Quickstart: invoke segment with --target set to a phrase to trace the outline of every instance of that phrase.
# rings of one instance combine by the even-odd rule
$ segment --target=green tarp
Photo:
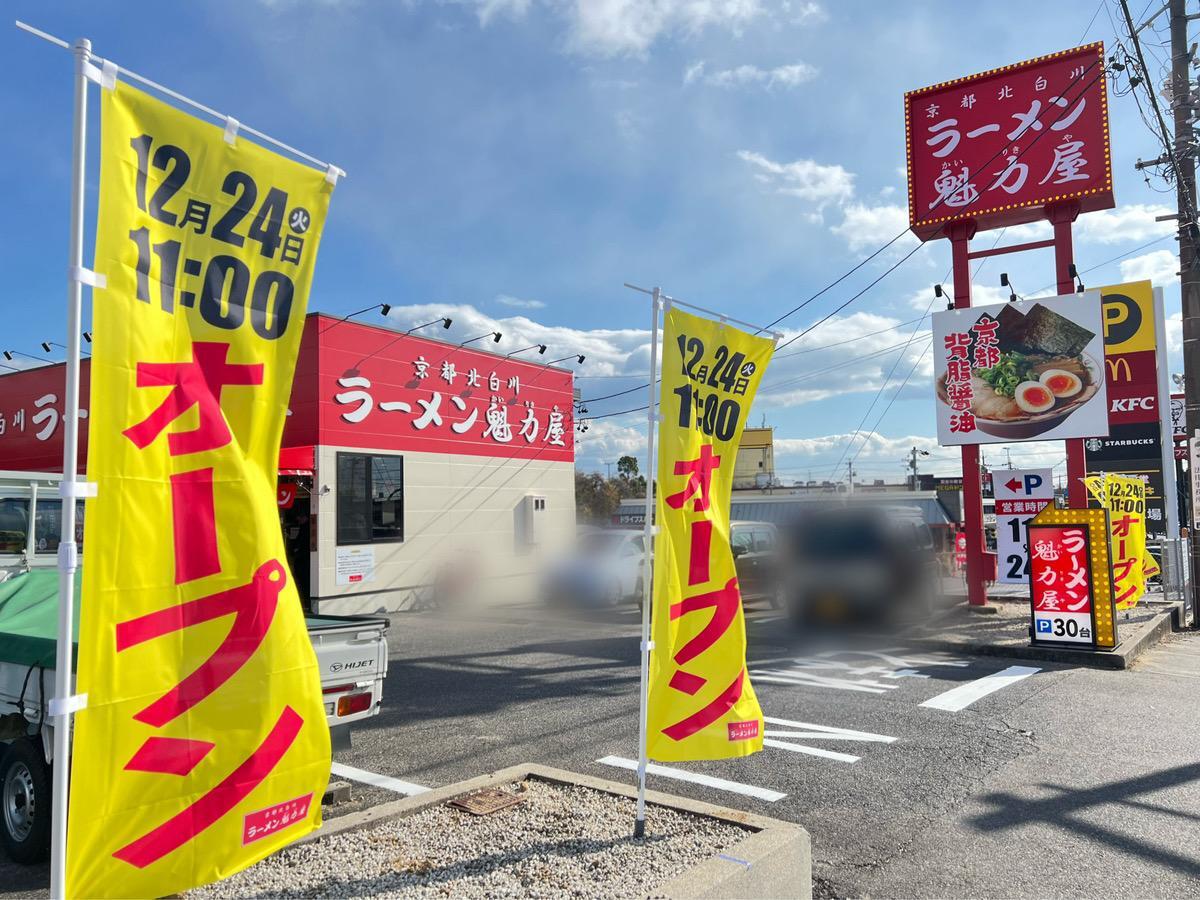
[[[43,568],[13,576],[0,584],[0,662],[16,663],[25,666],[41,666],[52,669],[55,663],[56,647],[59,574],[57,568]],[[82,572],[77,569],[75,592],[75,637],[77,642]]]

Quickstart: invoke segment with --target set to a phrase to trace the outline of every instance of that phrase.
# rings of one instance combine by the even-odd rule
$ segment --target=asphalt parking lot
[[[737,761],[673,764],[651,774],[651,787],[800,823],[812,835],[817,893],[826,896],[1180,896],[1192,893],[1200,862],[1188,839],[1200,807],[1198,729],[1189,693],[1200,677],[1200,638],[1180,635],[1152,652],[1131,672],[1106,672],[914,650],[902,644],[798,643],[788,622],[766,610],[750,611],[750,670],[767,719],[767,746],[761,754]],[[355,732],[353,748],[335,754],[335,776],[353,782],[353,799],[326,811],[334,815],[527,760],[618,780],[632,780],[637,751],[637,613],[631,607],[584,620],[556,618],[532,608],[476,617],[429,612],[394,615],[390,635],[391,663],[382,713]],[[44,890],[45,872],[0,864],[1,894]]]

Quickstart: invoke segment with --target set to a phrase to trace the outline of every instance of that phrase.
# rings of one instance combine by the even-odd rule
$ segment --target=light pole
[[[56,341],[44,341],[40,343],[45,353],[50,354],[52,346],[61,348],[65,350],[70,350],[66,345]],[[81,347],[81,352],[83,352],[90,356],[90,352],[85,350]],[[86,331],[83,335],[87,336]]]
[[[479,336],[468,339],[458,344],[461,347],[471,343],[485,339],[489,337],[493,338],[493,342],[498,343],[502,337],[502,333],[498,331],[493,332],[489,332]]]
[[[445,329],[450,329],[453,320],[449,317],[440,317],[440,318],[413,327],[403,332],[406,334],[411,334],[415,331],[439,324]],[[383,310],[383,315],[387,316],[391,307],[387,304],[382,304]]]
[[[11,361],[13,360],[14,356],[23,356],[41,363],[48,363],[54,361],[38,357],[37,357],[19,350],[4,350],[3,355],[6,360]]]
[[[538,350],[539,355],[544,355],[547,349],[547,345],[543,344],[536,344],[511,352],[505,355],[511,357],[517,354],[525,352],[529,350],[536,349]]]

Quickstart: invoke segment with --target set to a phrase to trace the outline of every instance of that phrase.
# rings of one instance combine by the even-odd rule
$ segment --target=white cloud
[[[913,370],[910,384],[925,384],[932,376],[932,361],[921,355],[930,341],[928,322],[915,324],[910,321],[873,313],[862,312],[833,318],[780,352],[772,361],[758,394],[771,408],[794,407],[830,397],[878,390],[890,374],[892,390]],[[785,339],[795,335],[798,331],[785,331]]]
[[[546,304],[541,301],[533,299],[524,299],[506,294],[498,294],[495,299],[498,304],[512,308],[521,309],[540,309],[545,308]]]
[[[1006,228],[1001,239],[1005,244],[1010,243],[1014,244],[1044,240],[1053,237],[1053,228],[1050,222],[1045,219]]]
[[[588,432],[576,433],[576,467],[582,470],[605,471],[604,464],[614,462],[623,455],[633,455],[638,459],[640,470],[644,473],[646,469],[646,434],[645,413],[639,424],[629,424],[635,417],[627,419],[602,419],[588,422]]]
[[[832,231],[844,239],[851,251],[874,249],[892,239],[900,232],[908,228],[908,212],[904,206],[887,204],[876,206],[868,206],[861,204],[850,204],[844,207],[844,217],[842,223],[832,227]]]
[[[1075,226],[1076,236],[1080,239],[1103,244],[1111,244],[1144,242],[1153,238],[1172,234],[1177,226],[1173,220],[1161,222],[1154,221],[1156,217],[1170,214],[1174,211],[1164,205],[1132,204],[1111,209],[1089,213],[1080,216]]]
[[[953,299],[953,286],[950,282],[943,284],[945,295],[944,300],[936,300],[932,287],[919,289],[910,296],[907,305],[913,309],[924,312],[928,307],[933,312],[944,310]],[[998,285],[986,285],[973,283],[971,289],[971,306],[980,306],[1007,302],[1010,298],[1009,289]],[[929,306],[931,299],[934,305]]]
[[[789,18],[792,23],[802,25],[822,23],[828,19],[828,15],[822,6],[816,2],[798,2],[794,3],[789,0],[783,0],[780,7],[783,14]]]
[[[824,165],[810,159],[800,159],[786,163],[775,162],[758,153],[746,150],[739,150],[738,157],[752,166],[755,178],[773,189],[775,193],[793,196],[815,203],[819,211],[829,204],[848,201],[854,194],[854,175],[838,164]]]
[[[1182,312],[1175,312],[1165,318],[1165,327],[1168,349],[1169,354],[1178,354],[1182,353]]]
[[[503,335],[501,342],[477,345],[502,354],[520,347],[544,343],[548,345],[547,358],[563,357],[572,354],[586,354],[585,365],[579,369],[579,375],[635,375],[649,370],[649,332],[643,329],[598,329],[588,330],[543,324],[525,316],[494,317],[468,304],[419,304],[392,307],[388,316],[400,331],[445,315],[451,317],[454,324],[449,331],[431,329],[420,334],[427,337],[453,343],[491,331],[500,331]],[[603,387],[592,390],[584,389],[583,397],[610,392],[607,382],[599,381]],[[623,385],[611,389],[622,390]]]
[[[1173,252],[1166,250],[1159,250],[1125,260],[1120,263],[1121,281],[1133,281],[1147,279],[1159,285],[1176,278],[1179,270],[1179,259]]]
[[[477,13],[481,26],[486,27],[496,16],[505,15],[515,18],[519,18],[525,15],[531,6],[532,0],[476,0]]]
[[[777,438],[774,443],[777,475],[785,485],[808,482],[844,482],[847,470],[846,462],[852,458],[858,484],[869,484],[878,479],[890,484],[903,483],[907,473],[905,462],[912,447],[930,452],[931,456],[919,458],[919,471],[923,473],[951,474],[955,471],[957,455],[938,448],[935,437],[915,435],[891,437],[871,433],[868,426],[867,432],[857,435],[852,432],[797,439]]]
[[[761,0],[573,0],[569,8],[569,46],[576,51],[590,55],[609,56],[645,53],[659,37],[674,34],[692,35],[712,25],[735,32],[765,12]]]
[[[754,65],[746,64],[732,68],[705,73],[705,63],[701,61],[688,67],[684,74],[684,85],[699,81],[709,85],[727,88],[750,86],[758,86],[769,90],[776,87],[793,88],[816,77],[817,69],[806,63],[801,62],[765,69]]]

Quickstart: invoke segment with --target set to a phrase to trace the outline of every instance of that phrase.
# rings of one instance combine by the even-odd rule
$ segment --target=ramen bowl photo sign
[[[942,446],[1108,436],[1109,429],[1100,297],[1098,291],[950,310],[934,314],[935,385],[938,438]]]

